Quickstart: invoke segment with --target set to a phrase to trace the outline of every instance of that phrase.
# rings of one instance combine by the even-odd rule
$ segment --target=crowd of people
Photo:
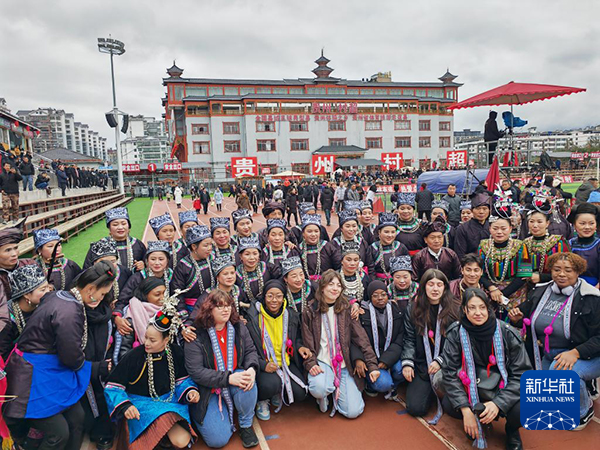
[[[51,193],[51,183],[50,170],[54,171],[63,196],[66,196],[66,189],[97,187],[101,187],[106,190],[109,178],[106,172],[101,171],[91,168],[79,168],[75,165],[65,165],[59,160],[51,162],[50,167],[42,160],[38,168],[33,163],[31,153],[11,151],[12,152],[1,152],[0,186],[0,192],[2,196],[2,215],[1,224],[17,222],[20,200],[20,192],[31,191],[35,188],[46,192],[49,197]]]
[[[212,449],[226,446],[237,428],[244,448],[259,445],[251,421],[269,420],[272,414],[312,398],[322,413],[355,419],[365,411],[364,394],[398,402],[398,387],[405,384],[407,413],[419,417],[435,412],[430,422],[435,425],[444,413],[460,421],[477,448],[485,448],[490,425],[502,417],[508,449],[520,449],[520,378],[526,370],[574,370],[580,377],[580,420],[574,430],[583,429],[594,416],[593,401],[598,395],[596,380],[600,375],[600,240],[596,234],[600,218],[599,207],[581,200],[565,217],[558,189],[541,184],[516,193],[510,181],[491,192],[481,189],[468,200],[461,199],[451,187],[441,201],[424,195],[396,192],[393,210],[375,215],[369,196],[357,183],[304,183],[265,190],[262,211],[267,227],[255,231],[253,188],[231,192],[240,207],[229,217],[210,217],[210,227],[199,224],[197,211],[181,211],[175,219],[167,213],[148,220],[156,238],[146,244],[130,235],[131,220],[125,207],[106,211],[107,237],[91,244],[82,268],[62,253],[61,238],[55,229],[34,230],[35,258],[18,259],[18,245],[23,236],[17,227],[0,230],[0,352],[5,365],[6,396],[2,411],[8,429],[0,427],[3,439],[13,439],[18,448],[79,449],[85,432],[99,449],[172,447],[184,448],[199,439]],[[317,206],[321,205],[329,225],[335,204],[339,228],[330,235]]]
[[[58,186],[64,197],[66,194],[66,189],[72,189],[96,187],[101,187],[105,191],[109,184],[109,177],[107,172],[93,168],[79,167],[75,164],[65,164],[59,160],[50,162],[50,166],[56,175],[58,182]],[[48,174],[44,171],[40,169],[40,175],[36,181],[36,187],[39,189],[47,189],[50,181]]]

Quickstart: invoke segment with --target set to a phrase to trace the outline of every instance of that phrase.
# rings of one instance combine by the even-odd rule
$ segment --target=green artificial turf
[[[576,183],[564,183],[562,184],[562,188],[567,192],[572,193],[570,194],[575,194],[575,193],[581,184],[582,183],[578,182]]]
[[[89,244],[107,236],[108,234],[104,219],[74,237],[63,243],[63,252],[67,258],[73,260],[82,267],[89,248]],[[137,198],[127,205],[127,207],[132,224],[131,235],[137,238],[142,239],[152,205],[153,200],[149,198]]]

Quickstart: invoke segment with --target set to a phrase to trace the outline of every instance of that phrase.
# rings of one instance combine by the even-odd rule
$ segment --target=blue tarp
[[[462,193],[466,178],[467,170],[450,170],[448,171],[430,171],[422,173],[418,178],[417,183],[417,189],[420,189],[421,183],[427,183],[428,189],[437,194],[445,194],[447,191],[448,185],[455,184],[457,189],[457,193]],[[486,179],[489,169],[476,169],[474,172],[476,177],[471,184],[471,188],[467,194],[471,194],[479,182],[478,180],[484,181]]]

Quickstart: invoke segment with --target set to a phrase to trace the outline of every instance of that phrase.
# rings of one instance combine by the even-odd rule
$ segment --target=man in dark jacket
[[[37,263],[32,259],[19,259],[19,255],[18,246],[23,238],[22,229],[18,228],[6,228],[0,231],[0,334],[4,330],[6,325],[11,321],[9,310],[7,304],[12,297],[9,280],[9,274],[16,269],[25,265]]]
[[[315,209],[318,209],[318,204],[320,192],[320,188],[319,187],[315,181],[313,181],[312,184],[311,188],[312,188],[313,199],[313,203],[315,207]]]
[[[210,202],[210,195],[209,193],[203,185],[201,188],[199,198],[200,196],[200,201],[203,207],[204,214],[206,215],[208,211],[208,207]]]
[[[66,196],[66,190],[69,178],[68,177],[63,164],[61,164],[56,171],[56,175],[58,180],[58,184],[63,196]]]
[[[313,203],[313,191],[310,185],[305,185],[305,186],[302,192],[302,200],[305,202],[309,202]]]
[[[598,180],[595,178],[590,178],[580,186],[575,193],[576,203],[588,202],[587,201],[592,191],[598,189]]]
[[[450,184],[447,189],[447,194],[441,199],[448,203],[448,221],[451,225],[455,227],[459,225],[460,221],[461,212],[460,208],[462,200],[462,198],[456,195],[456,184]]]
[[[2,223],[4,224],[11,220],[16,222],[19,217],[19,184],[18,182],[22,180],[22,177],[15,167],[8,163],[4,163],[2,173],[0,176],[0,188],[2,195],[3,218]]]
[[[492,164],[498,142],[498,140],[504,136],[504,132],[499,131],[498,129],[496,120],[497,116],[497,111],[490,111],[488,120],[486,121],[484,131],[484,140],[488,145],[488,160],[489,164]]]
[[[20,165],[19,166],[19,170],[23,179],[23,189],[24,191],[28,190],[33,191],[33,187],[34,167],[30,161],[28,156],[24,156]]]
[[[428,221],[431,221],[431,217],[432,203],[434,199],[434,195],[431,191],[427,189],[427,183],[422,183],[420,191],[416,194],[415,200],[417,205],[418,217],[421,218],[425,216]]]
[[[325,214],[326,219],[327,223],[327,227],[331,225],[331,211],[333,207],[334,192],[331,187],[329,182],[326,182],[321,192],[321,207]]]

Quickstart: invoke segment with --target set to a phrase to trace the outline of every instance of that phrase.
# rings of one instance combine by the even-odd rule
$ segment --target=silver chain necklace
[[[364,287],[362,281],[362,277],[359,270],[356,274],[356,280],[351,282],[346,280],[346,277],[342,269],[340,272],[341,277],[345,287],[345,291],[346,295],[352,298],[350,294],[354,294],[355,297],[360,303],[363,299],[364,291]]]
[[[167,345],[165,352],[167,359],[169,375],[170,387],[170,391],[169,396],[166,400],[162,400],[156,391],[154,380],[154,371],[152,353],[147,353],[146,358],[147,367],[148,371],[148,385],[150,396],[154,401],[158,401],[168,403],[170,403],[174,396],[175,390],[175,374],[173,357],[169,346]]]
[[[249,280],[248,273],[244,265],[242,263],[242,274],[244,291],[248,297],[252,302],[256,301],[256,297],[253,295]],[[259,286],[259,291],[257,296],[260,297],[262,296],[264,287],[264,280],[261,271],[262,267],[260,261],[255,270],[257,273],[257,278]]]
[[[72,288],[70,291],[75,297],[81,305],[83,309],[84,319],[84,327],[81,348],[86,349],[88,338],[88,326],[87,317],[85,309],[85,305],[81,294],[77,288]]]

